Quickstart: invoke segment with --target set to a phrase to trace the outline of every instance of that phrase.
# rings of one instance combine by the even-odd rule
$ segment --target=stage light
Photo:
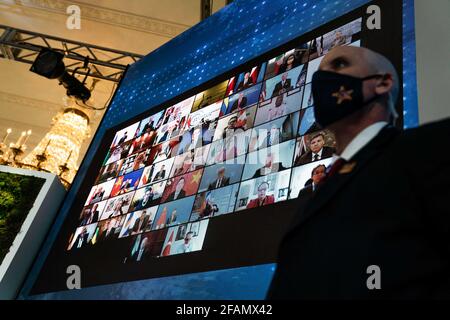
[[[84,82],[80,82],[74,75],[69,74],[66,70],[63,60],[64,56],[62,53],[48,49],[42,48],[30,69],[30,71],[50,79],[58,79],[60,84],[62,84],[67,91],[67,96],[72,96],[84,102],[90,98],[91,92],[84,86]]]

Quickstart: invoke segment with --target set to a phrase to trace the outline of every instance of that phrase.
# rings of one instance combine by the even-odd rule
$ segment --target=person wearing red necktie
[[[447,200],[450,196],[450,158],[438,152],[418,152],[418,147],[427,145],[427,150],[444,150],[444,139],[450,136],[450,119],[403,131],[395,127],[397,116],[396,106],[401,86],[396,69],[386,57],[369,49],[350,46],[333,48],[323,59],[312,80],[315,120],[322,128],[331,130],[336,139],[336,148],[332,163],[313,195],[306,201],[298,200],[298,213],[280,244],[276,270],[267,297],[273,299],[411,299],[450,298],[450,213]]]

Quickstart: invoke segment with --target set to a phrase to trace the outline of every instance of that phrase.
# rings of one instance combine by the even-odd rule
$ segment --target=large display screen
[[[66,289],[67,265],[78,265],[82,270],[84,287],[135,280],[275,262],[278,243],[298,210],[299,198],[312,191],[314,183],[330,163],[335,149],[335,141],[332,133],[319,127],[314,118],[311,80],[325,54],[337,46],[364,46],[384,53],[401,71],[401,35],[401,22],[386,22],[384,30],[367,30],[365,12],[358,9],[235,69],[112,129],[107,132],[69,215],[33,289],[32,294]]]

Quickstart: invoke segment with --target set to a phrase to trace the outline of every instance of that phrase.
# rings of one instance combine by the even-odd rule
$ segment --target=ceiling
[[[145,55],[200,21],[200,13],[201,0],[79,0],[75,1],[55,0],[0,0],[0,25],[6,25],[11,27],[115,49]],[[22,131],[31,129],[33,133],[27,142],[28,152],[34,148],[50,128],[53,116],[63,108],[63,100],[65,96],[65,89],[54,80],[48,80],[29,71],[30,65],[6,59],[0,59],[0,138],[8,127],[13,129],[9,142],[16,141]],[[100,80],[93,91],[93,103],[97,107],[104,106],[115,87],[112,82]],[[66,8],[73,3],[81,8],[81,30],[71,30],[66,27],[67,17]],[[93,134],[103,116],[103,112],[96,112],[90,119]],[[213,0],[213,13],[226,5],[226,0]],[[80,153],[79,163],[91,140],[85,140]]]

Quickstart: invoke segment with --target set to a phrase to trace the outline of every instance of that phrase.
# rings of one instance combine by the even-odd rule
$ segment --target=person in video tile
[[[326,175],[326,169],[325,165],[321,164],[314,168],[311,173],[311,179],[307,181],[305,187],[299,191],[298,198],[303,197],[310,196],[315,192],[321,181]]]
[[[177,212],[175,208],[171,213],[169,217],[167,218],[165,226],[171,226],[177,224],[178,224],[177,216]]]
[[[237,115],[234,115],[230,117],[228,121],[228,125],[224,128],[222,135],[222,139],[226,139],[224,138],[230,137],[238,133],[240,133],[244,132],[244,128],[243,130],[242,127],[237,125],[238,119]]]
[[[313,134],[310,139],[308,147],[309,147],[309,151],[301,156],[297,155],[295,162],[295,166],[302,165],[313,162],[332,157],[335,152],[335,148],[331,147],[325,146],[325,136],[323,132],[318,132],[320,133]]]
[[[74,243],[77,249],[81,247],[89,242],[89,234],[86,227],[83,227],[78,235],[75,240]]]
[[[247,105],[247,98],[243,92],[241,92],[240,94],[239,92],[238,98],[233,104],[230,112],[232,113],[232,112],[244,109]]]
[[[230,179],[230,178],[225,175],[225,171],[226,171],[225,167],[221,166],[223,167],[218,168],[217,172],[217,176],[215,180],[209,184],[208,189],[209,190],[210,190],[222,187],[229,185]]]
[[[268,195],[266,194],[269,187],[269,185],[267,182],[263,182],[257,187],[258,194],[256,199],[250,200],[246,207],[248,208],[246,209],[254,208],[266,205],[273,204],[274,202],[274,196],[272,195]]]
[[[154,197],[155,196],[154,191],[152,186],[147,186],[146,188],[145,186],[145,191],[143,197],[140,199],[135,202],[137,203],[133,203],[133,209],[138,210],[140,210],[149,207],[152,203],[152,201]]]
[[[283,73],[288,71],[298,66],[301,62],[302,56],[298,55],[294,54],[296,53],[292,53],[285,57],[284,56],[284,60],[278,71],[278,73]]]
[[[99,220],[100,212],[99,204],[98,203],[94,203],[96,204],[92,205],[92,208],[86,207],[82,212],[82,216],[80,220],[81,221],[80,224],[81,226],[96,222]]]
[[[269,152],[266,156],[265,162],[264,166],[256,170],[256,171],[252,178],[256,178],[281,171],[285,169],[286,169],[282,164],[281,162],[274,162],[274,156],[272,152]]]
[[[236,92],[237,91],[238,91],[249,88],[251,86],[254,84],[253,78],[251,76],[251,72],[246,72],[242,81],[238,84]]]
[[[101,186],[100,185],[94,193],[91,199],[90,203],[98,202],[98,201],[102,200],[105,195],[105,189]]]
[[[154,182],[164,179],[166,176],[166,169],[164,164],[163,164],[158,172],[153,179],[153,183]]]
[[[201,204],[198,214],[198,216],[197,220],[210,217],[212,216],[219,211],[217,204],[213,203],[211,199],[212,197],[212,193],[208,192],[204,200]],[[191,217],[191,221],[193,220]]]
[[[166,200],[167,202],[170,201],[176,200],[182,198],[186,196],[186,193],[184,189],[185,182],[185,178],[183,177],[181,177],[177,182],[174,191],[170,193]]]
[[[285,114],[286,114],[286,103],[283,102],[284,98],[284,95],[280,95],[276,97],[276,98],[274,107],[269,109],[268,113],[268,120],[272,120],[282,116]]]
[[[96,181],[96,184],[102,183],[109,180],[116,178],[120,170],[123,163],[123,160],[122,160],[112,163],[111,163],[103,167],[102,168],[100,172]]]
[[[114,217],[116,218],[109,219],[99,223],[97,238],[96,242],[100,242],[105,240],[109,240],[117,238],[118,235],[121,230],[124,217]]]
[[[178,155],[174,162],[174,164],[172,168],[172,172],[171,177],[176,176],[184,174],[190,171],[193,166],[194,160],[195,150],[191,150],[179,156]]]
[[[156,136],[156,132],[154,131],[149,132],[151,133],[145,133],[139,137],[135,139],[132,143],[130,151],[129,150],[130,154],[134,153],[139,152],[150,147],[153,143],[154,140]]]
[[[293,89],[293,87],[291,83],[291,79],[289,78],[288,77],[288,73],[286,72],[284,73],[283,73],[281,77],[281,81],[276,84],[273,91],[271,96],[272,98],[276,96],[286,92]]]
[[[187,232],[182,243],[179,244],[174,253],[170,253],[172,254],[176,254],[187,253],[192,251],[192,238],[194,234],[194,232],[190,231],[188,232]]]
[[[88,207],[84,209],[83,209],[80,216],[80,221],[79,225],[82,226],[87,225],[90,217],[90,213],[91,209]]]

